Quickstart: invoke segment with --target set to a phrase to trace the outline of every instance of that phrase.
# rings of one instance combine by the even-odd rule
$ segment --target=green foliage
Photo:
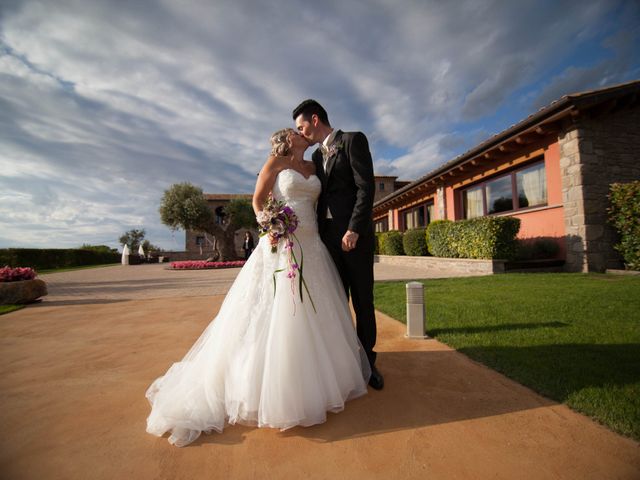
[[[620,236],[620,242],[614,246],[621,254],[627,267],[633,270],[640,270],[640,181],[631,182],[623,184],[617,183],[610,185],[610,191],[609,198],[611,205],[608,210],[609,217],[609,221],[617,231]]]
[[[429,250],[434,256],[456,258],[485,259],[511,259],[515,257],[516,249],[516,236],[520,227],[520,220],[513,217],[481,217],[473,219],[451,222],[432,222],[428,229],[428,242]]]
[[[46,249],[24,248],[11,248],[7,249],[0,249],[0,265],[7,265],[11,267],[30,267],[37,270],[61,268],[89,265],[96,265],[116,263],[120,263],[121,257],[117,252],[98,251],[90,249]]]
[[[449,230],[453,222],[449,220],[444,219],[442,220],[435,220],[430,223],[429,224],[426,231],[426,240],[428,252],[434,256],[451,258],[455,257],[454,250],[450,248],[449,239]]]
[[[85,250],[90,250],[102,253],[105,253],[118,254],[118,250],[114,248],[112,248],[106,245],[97,245],[83,244],[80,248],[80,249]]]
[[[257,228],[257,224],[251,201],[243,198],[233,198],[224,208],[225,212],[230,218],[235,230],[242,228],[254,229]]]
[[[416,228],[404,232],[403,237],[403,247],[406,255],[415,256],[424,256],[428,255],[426,239],[426,228]]]
[[[131,253],[137,252],[138,249],[145,236],[146,233],[144,229],[140,230],[136,229],[133,229],[126,232],[121,236],[119,238],[119,243],[122,245],[127,245]]]
[[[380,254],[385,255],[404,255],[403,242],[402,237],[402,233],[398,231],[389,231],[381,234],[379,240],[380,238],[380,247],[379,245]]]
[[[172,185],[169,189],[164,192],[159,211],[162,223],[168,226],[173,230],[177,229],[203,231],[209,231],[209,227],[213,221],[213,214],[210,210],[201,188],[195,186],[187,182]]]
[[[164,251],[163,249],[155,245],[151,244],[149,240],[144,240],[142,244],[143,250],[144,248],[145,253],[156,252],[160,252]]]
[[[375,247],[374,254],[379,256],[380,252],[381,237],[383,234],[383,232],[375,232],[375,244],[374,249]]]
[[[426,323],[427,333],[473,359],[483,363],[546,396],[594,418],[617,432],[640,440],[640,328],[640,277],[591,274],[506,274],[467,278],[431,279],[425,285]],[[406,294],[405,281],[399,282],[376,282],[374,294],[376,309],[404,322],[406,311],[404,300]]]
[[[550,259],[556,258],[560,249],[557,239],[550,237],[538,237],[534,238],[522,239],[516,241],[516,246],[515,259],[520,260],[527,260]]]

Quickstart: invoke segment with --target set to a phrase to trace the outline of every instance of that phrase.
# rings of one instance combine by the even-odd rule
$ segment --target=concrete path
[[[344,412],[330,416],[325,424],[283,432],[237,426],[227,428],[224,433],[205,436],[182,450],[144,432],[149,406],[143,394],[150,383],[183,355],[218,311],[224,296],[210,292],[227,288],[235,273],[230,270],[201,272],[168,272],[156,265],[93,269],[46,276],[52,294],[41,303],[0,317],[0,426],[0,477],[11,479],[211,479],[292,478],[333,479],[640,479],[640,451],[638,443],[613,433],[569,409],[540,396],[433,340],[406,340],[403,325],[379,313],[378,365],[387,380],[385,388],[348,403]]]
[[[98,269],[87,269],[51,274],[44,274],[39,277],[47,282],[49,294],[46,298],[47,304],[66,305],[99,302],[160,298],[207,296],[225,294],[239,271],[237,268],[217,270],[168,270],[168,264],[146,264],[148,265],[102,267]],[[376,280],[427,279],[443,276],[442,272],[430,272],[424,269],[375,263],[374,274]]]

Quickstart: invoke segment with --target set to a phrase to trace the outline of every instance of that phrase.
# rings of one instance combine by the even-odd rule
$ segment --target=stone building
[[[564,259],[566,271],[600,271],[621,266],[621,258],[613,248],[617,234],[607,222],[608,192],[611,183],[640,180],[640,80],[624,84],[565,96],[415,181],[374,202],[374,217],[377,230],[403,230],[427,225],[433,219],[456,220],[486,215],[509,215],[521,219],[520,239],[551,238],[559,244],[559,258]]]

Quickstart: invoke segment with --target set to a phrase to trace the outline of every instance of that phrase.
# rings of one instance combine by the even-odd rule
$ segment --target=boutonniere
[[[343,147],[343,143],[341,142],[335,142],[329,146],[326,150],[325,154],[327,158],[330,158],[336,156],[340,151]]]

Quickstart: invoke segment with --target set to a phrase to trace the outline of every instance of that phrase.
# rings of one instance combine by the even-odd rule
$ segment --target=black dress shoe
[[[380,373],[375,366],[371,366],[371,374],[368,384],[373,388],[377,390],[379,390],[383,389],[384,385],[384,379],[382,375]]]

